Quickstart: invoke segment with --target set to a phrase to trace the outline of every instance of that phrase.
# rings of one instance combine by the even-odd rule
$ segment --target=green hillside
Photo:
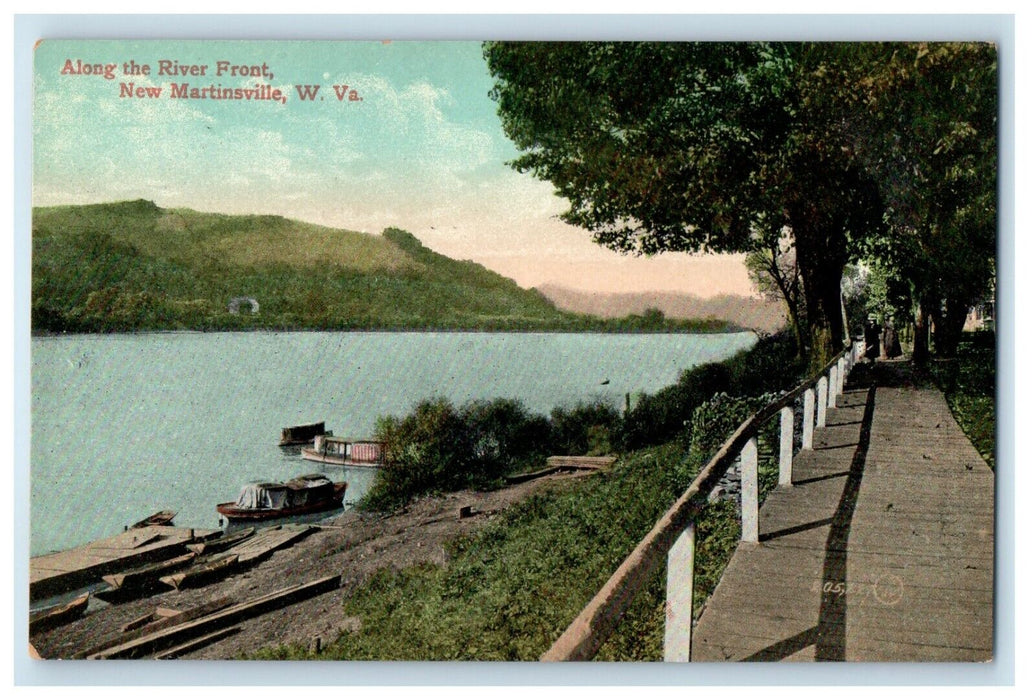
[[[686,323],[633,316],[619,323],[561,311],[538,292],[520,288],[516,283],[472,262],[457,261],[431,251],[409,232],[389,228],[380,236],[318,226],[274,216],[233,216],[159,207],[147,200],[129,202],[40,208],[33,210],[32,332],[104,332],[148,330],[311,329],[636,330],[723,330],[721,322]],[[241,298],[255,300],[260,308],[254,313],[248,300],[231,313],[230,301]]]

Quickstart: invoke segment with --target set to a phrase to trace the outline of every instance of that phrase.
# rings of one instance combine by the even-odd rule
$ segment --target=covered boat
[[[333,482],[322,474],[306,474],[283,483],[275,482],[254,482],[244,486],[236,502],[220,503],[216,510],[230,520],[264,520],[320,512],[341,507],[347,486],[346,482]]]
[[[328,435],[315,437],[313,447],[302,447],[301,454],[303,458],[312,461],[328,464],[351,467],[381,467],[384,462],[384,444],[373,440],[354,440]]]

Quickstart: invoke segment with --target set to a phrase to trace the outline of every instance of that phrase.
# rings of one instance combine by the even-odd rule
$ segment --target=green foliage
[[[945,394],[953,415],[962,429],[988,464],[995,469],[996,421],[996,357],[995,342],[989,341],[994,336],[990,333],[966,334],[956,357],[945,359],[932,363],[929,368],[933,378]]]
[[[688,435],[687,442],[690,448],[704,454],[714,454],[727,438],[748,418],[778,397],[774,394],[766,394],[754,397],[740,396],[730,396],[725,393],[718,393],[696,408],[687,422]]]
[[[885,198],[887,229],[865,241],[862,249],[901,285],[908,284],[913,305],[935,322],[936,351],[945,357],[954,354],[969,305],[979,302],[988,294],[995,271],[997,212],[998,102],[998,65],[996,45],[987,43],[927,42],[915,44],[869,44],[858,47],[854,59],[840,66],[840,79],[856,86],[860,101],[870,116],[851,126],[853,145]],[[913,359],[919,362],[927,358],[927,334],[920,335]]]
[[[551,449],[556,453],[573,455],[596,454],[606,454],[611,451],[610,436],[619,426],[621,416],[614,406],[604,400],[586,401],[570,407],[561,407],[553,409],[550,416],[551,438]]]
[[[643,397],[624,418],[621,430],[621,443],[628,449],[665,442],[673,439],[681,430],[684,422],[693,409],[717,392],[731,390],[732,378],[728,363],[708,363],[683,372],[677,384],[666,387],[655,394]]]
[[[554,427],[546,418],[532,414],[517,400],[503,399],[473,401],[458,409],[444,398],[421,401],[411,413],[402,418],[380,417],[375,431],[377,439],[386,443],[386,464],[378,472],[371,487],[362,500],[361,507],[371,510],[388,510],[405,504],[413,497],[428,493],[469,488],[486,488],[497,482],[504,475],[541,462],[551,452]],[[583,425],[585,444],[588,426]]]

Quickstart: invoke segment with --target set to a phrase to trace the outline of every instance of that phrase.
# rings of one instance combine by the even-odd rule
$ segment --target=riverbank
[[[119,635],[122,626],[159,608],[186,610],[227,595],[239,603],[290,586],[341,573],[341,587],[333,591],[257,617],[242,624],[239,633],[182,657],[196,659],[229,659],[253,656],[272,646],[289,646],[309,652],[327,646],[347,630],[363,631],[362,618],[346,613],[345,602],[380,571],[397,571],[420,566],[442,566],[448,563],[449,545],[460,537],[470,536],[502,518],[507,509],[535,494],[552,490],[583,478],[579,473],[559,474],[489,492],[465,491],[419,499],[405,509],[391,514],[368,514],[351,511],[322,524],[319,530],[287,549],[276,552],[269,559],[243,573],[201,588],[167,592],[130,602],[93,609],[84,618],[62,627],[32,636],[30,640],[43,658],[67,658]],[[460,518],[460,507],[470,506],[471,516]]]

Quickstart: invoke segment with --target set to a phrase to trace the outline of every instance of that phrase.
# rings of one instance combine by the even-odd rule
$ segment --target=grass
[[[347,633],[317,654],[298,644],[265,649],[253,658],[270,659],[389,660],[537,660],[566,628],[652,526],[684,490],[707,459],[676,442],[640,450],[620,460],[611,472],[571,482],[515,505],[476,534],[450,543],[444,566],[422,565],[398,571],[382,570],[345,601],[345,614],[361,619],[360,631]],[[663,565],[635,597],[614,635],[604,645],[595,659],[618,661],[661,660],[663,649],[665,590]],[[694,605],[696,618],[717,584],[741,536],[737,503],[719,500],[706,505],[697,522]],[[761,498],[776,484],[776,460],[764,453],[760,462]]]
[[[345,634],[315,656],[302,646],[283,646],[265,650],[257,658],[272,659],[487,660],[535,660],[545,652],[643,536],[686,487],[705,460],[675,443],[639,451],[621,460],[613,471],[574,481],[515,505],[478,533],[450,544],[445,567],[423,565],[399,571],[382,571],[345,601],[345,613],[362,619],[361,632]],[[603,660],[660,660],[664,625],[664,571],[660,570],[633,602],[617,632],[597,656]],[[715,585],[738,540],[738,517],[733,503],[710,503],[699,524],[695,596],[697,610]]]
[[[987,333],[966,334],[959,347],[957,357],[936,360],[931,363],[930,370],[933,379],[945,395],[952,413],[962,429],[991,468],[995,468],[996,410],[995,388],[996,366],[995,338]]]

